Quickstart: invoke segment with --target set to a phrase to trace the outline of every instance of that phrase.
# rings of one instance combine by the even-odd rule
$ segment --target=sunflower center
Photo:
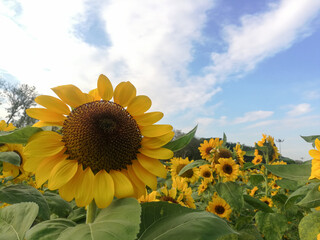
[[[141,145],[141,141],[142,137],[136,121],[132,117],[123,107],[113,102],[105,101],[96,101],[84,104],[74,109],[65,121],[62,130],[63,136],[63,140],[67,149],[66,153],[69,154],[69,159],[77,160],[85,168],[90,167],[95,174],[104,168],[106,171],[126,169],[126,166],[132,164],[132,160],[136,159],[136,155]]]
[[[219,161],[217,161],[221,158],[228,158],[232,157],[232,152],[231,154],[230,150],[224,148],[220,148],[218,151],[218,152],[214,157],[215,164],[216,162],[218,165]]]
[[[268,200],[265,200],[264,203],[268,205],[270,204]]]
[[[207,147],[205,151],[208,156],[213,148],[211,147]]]
[[[219,205],[218,204],[215,208],[215,212],[220,215],[224,213],[225,212],[225,208],[223,206]]]
[[[204,171],[203,173],[203,177],[207,178],[211,177],[211,172],[209,171]]]
[[[233,171],[233,169],[231,165],[227,164],[226,163],[223,167],[223,172],[228,173],[226,174],[231,174]]]

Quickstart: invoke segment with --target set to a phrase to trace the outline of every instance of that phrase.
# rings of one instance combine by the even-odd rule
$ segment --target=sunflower
[[[222,177],[224,177],[224,181],[235,181],[237,178],[239,174],[239,165],[235,163],[235,161],[231,158],[220,158],[219,160],[219,164],[217,164],[215,165],[217,173]]]
[[[258,189],[257,185],[256,187],[255,185],[254,188],[250,190],[249,196],[250,195],[252,197],[253,197]]]
[[[222,218],[225,218],[229,220],[232,210],[230,206],[225,200],[218,196],[213,196],[211,202],[209,202],[207,207],[206,210],[217,215]]]
[[[261,147],[263,146],[266,141],[267,137],[267,135],[266,134],[262,134],[263,136],[263,138],[259,141],[258,141],[257,145]]]
[[[147,194],[141,196],[138,200],[140,203],[148,202],[152,202],[159,201],[157,198],[157,196],[160,194],[156,191],[152,191],[151,193]]]
[[[261,198],[260,197],[260,201],[264,202],[266,204],[270,207],[274,206],[273,205],[273,203],[272,199],[265,196]]]
[[[219,159],[222,158],[231,158],[233,157],[231,151],[229,149],[221,147],[217,147],[219,148],[216,148],[211,151],[212,153],[213,158],[212,165],[213,167],[214,165],[219,163]]]
[[[200,171],[200,176],[205,179],[209,180],[209,182],[212,182],[214,178],[213,175],[213,171],[210,165],[208,164],[204,164],[206,165],[203,165],[199,167]]]
[[[17,153],[20,159],[20,166],[17,166],[7,162],[3,162],[3,171],[2,173],[3,177],[7,177],[11,176],[14,178],[15,178],[20,174],[27,175],[29,174],[25,172],[23,168],[23,166],[26,160],[23,150],[23,146],[20,144],[5,144],[0,147],[0,152],[13,152]]]
[[[222,145],[223,141],[218,138],[213,139],[212,137],[209,141],[209,142],[206,140],[204,140],[204,142],[200,144],[199,150],[202,158],[206,160],[211,161],[212,159],[211,149],[212,150]]]
[[[315,145],[316,149],[309,150],[309,155],[314,159],[318,159],[320,162],[320,140],[317,138],[315,141]]]
[[[7,124],[4,120],[1,120],[0,123],[0,131],[11,131],[15,129],[16,127],[11,123]]]
[[[186,158],[173,158],[170,160],[171,164],[170,169],[172,178],[182,178],[191,183],[193,183],[198,180],[199,176],[199,169],[197,168],[193,168],[188,170],[180,176],[179,175],[180,172],[182,168],[189,164],[193,162],[193,160],[191,161],[189,161],[188,157]]]
[[[311,171],[311,175],[310,175],[309,179],[320,179],[320,159],[312,159]]]
[[[79,207],[86,206],[94,200],[99,208],[106,208],[112,201],[114,196],[118,198],[133,197],[138,198],[145,193],[146,184],[155,191],[157,184],[157,176],[166,177],[166,170],[158,159],[169,159],[173,156],[173,152],[161,147],[171,140],[174,134],[171,125],[160,124],[153,125],[163,117],[163,112],[146,112],[151,106],[151,100],[145,95],[136,95],[136,88],[129,82],[120,82],[114,90],[110,81],[105,75],[99,75],[97,87],[88,93],[84,93],[74,85],[59,86],[52,89],[59,98],[45,95],[39,96],[34,100],[45,108],[27,108],[27,115],[41,121],[33,125],[37,127],[48,126],[56,126],[61,127],[61,134],[53,131],[42,131],[35,134],[29,139],[24,151],[27,158],[25,170],[35,172],[36,182],[40,186],[48,180],[48,188],[52,190],[59,189],[60,196],[67,201],[74,199]]]
[[[238,162],[242,167],[245,162],[244,159],[244,155],[247,153],[241,149],[241,145],[238,143],[237,143],[235,148],[234,146],[234,151],[235,151],[237,156]]]
[[[255,156],[253,160],[252,159],[252,163],[255,165],[259,165],[258,164],[262,163],[263,159],[264,158],[260,155],[256,155],[258,156]]]
[[[200,196],[208,187],[208,183],[211,182],[208,178],[203,178],[205,179],[201,180],[201,183],[198,188],[198,195]]]

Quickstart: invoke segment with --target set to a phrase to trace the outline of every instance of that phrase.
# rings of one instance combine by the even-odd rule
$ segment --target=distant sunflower
[[[211,202],[209,202],[207,207],[206,210],[217,215],[222,218],[225,218],[229,220],[232,210],[230,206],[225,200],[218,196],[214,196],[216,197],[213,197]]]
[[[226,148],[222,147],[217,147],[219,148],[214,149],[214,151],[212,151],[213,157],[212,165],[214,166],[215,164],[219,164],[219,159],[222,158],[232,158],[232,154],[230,150]]]
[[[273,203],[272,199],[265,196],[261,198],[260,197],[260,201],[264,202],[266,204],[270,207],[274,206],[273,205]]]
[[[189,182],[193,183],[198,180],[199,176],[199,169],[197,168],[193,168],[188,170],[180,176],[179,175],[180,171],[187,165],[193,162],[193,160],[191,161],[189,161],[188,157],[186,158],[173,158],[169,161],[171,161],[171,164],[170,169],[172,178],[184,178],[184,180]]]
[[[252,159],[252,163],[255,165],[259,165],[258,164],[262,163],[263,159],[264,158],[260,155],[256,155],[258,156],[255,156],[253,160]]]
[[[250,190],[250,191],[249,195],[253,197],[258,189],[257,185],[256,187],[255,185],[254,188]]]
[[[210,165],[208,164],[204,164],[206,165],[203,165],[199,167],[200,171],[200,176],[205,179],[208,179],[210,182],[213,181],[213,171]]]
[[[222,145],[223,141],[218,138],[213,139],[212,137],[209,141],[209,142],[206,140],[204,140],[204,142],[200,144],[199,150],[202,158],[206,160],[210,161],[212,160],[212,156],[211,152],[213,149],[218,147]]]
[[[238,143],[237,142],[236,147],[234,147],[234,151],[236,152],[238,162],[241,166],[245,163],[244,159],[244,155],[247,153],[241,149],[241,145]]]
[[[208,187],[208,183],[211,181],[207,178],[203,178],[205,179],[201,180],[201,183],[198,188],[198,195],[201,195]]]
[[[11,123],[7,124],[4,120],[1,120],[0,123],[0,131],[4,131],[8,132],[6,131],[11,131],[15,129],[16,127]]]
[[[159,201],[157,198],[157,196],[160,194],[156,191],[152,191],[151,193],[147,194],[141,196],[138,200],[140,203],[148,202],[152,202]]]
[[[74,198],[78,207],[86,206],[94,199],[99,208],[105,208],[112,202],[113,198],[138,197],[145,194],[145,184],[155,190],[157,186],[156,176],[166,178],[166,170],[158,159],[169,159],[173,156],[173,152],[161,147],[171,140],[174,134],[171,125],[153,125],[163,117],[163,112],[146,112],[151,106],[151,100],[145,95],[136,95],[136,88],[129,82],[120,82],[114,90],[110,81],[106,76],[100,75],[97,84],[97,88],[86,94],[74,85],[59,86],[52,89],[59,98],[45,95],[39,96],[34,100],[45,108],[27,108],[27,115],[39,120],[34,126],[40,127],[45,126],[62,126],[61,134],[51,131],[42,131],[32,136],[26,146],[24,151],[27,158],[24,168],[28,171],[35,172],[37,184],[40,186],[48,180],[48,188],[52,190],[59,189],[60,196],[69,202]]]
[[[219,164],[217,164],[215,165],[217,173],[222,177],[224,178],[224,181],[235,181],[239,175],[239,165],[235,163],[235,161],[231,158],[220,158],[219,160]]]

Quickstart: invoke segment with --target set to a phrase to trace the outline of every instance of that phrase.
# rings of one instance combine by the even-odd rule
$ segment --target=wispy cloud
[[[208,67],[208,76],[215,76],[222,80],[229,74],[242,74],[254,68],[262,60],[288,48],[297,41],[309,35],[314,29],[309,25],[319,12],[320,8],[320,1],[308,0],[303,1],[299,0],[283,0],[277,4],[271,4],[269,10],[263,13],[242,16],[240,25],[228,25],[224,26],[224,38],[227,46],[227,51],[222,53],[212,53],[213,66]]]
[[[306,103],[301,103],[303,104],[299,104],[295,106],[292,106],[290,111],[289,111],[286,113],[290,116],[296,116],[305,114],[311,111],[312,110],[311,105]]]
[[[274,112],[272,111],[264,111],[260,110],[258,111],[247,112],[241,117],[237,117],[234,121],[233,123],[236,124],[244,123],[249,122],[251,122],[267,118],[273,115]]]

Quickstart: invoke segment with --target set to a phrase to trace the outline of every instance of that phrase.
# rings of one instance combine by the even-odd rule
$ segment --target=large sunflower
[[[155,190],[157,186],[156,176],[166,177],[166,170],[158,159],[169,159],[173,156],[173,152],[161,147],[171,140],[174,134],[171,125],[160,124],[155,125],[164,115],[160,112],[146,112],[151,106],[151,100],[145,95],[136,95],[136,88],[129,82],[121,82],[114,90],[110,81],[106,76],[100,75],[97,84],[97,88],[86,94],[74,85],[59,86],[52,89],[60,99],[51,96],[41,95],[34,100],[45,108],[34,108],[26,110],[29,116],[39,120],[34,126],[61,126],[61,134],[53,131],[42,131],[32,136],[25,148],[25,154],[27,158],[25,169],[29,171],[35,172],[37,184],[40,186],[48,180],[48,188],[52,190],[59,189],[59,195],[68,202],[74,198],[78,206],[86,206],[94,199],[99,208],[105,208],[110,204],[113,198],[139,197],[145,194],[145,185]]]
[[[230,206],[225,200],[218,196],[213,196],[212,201],[208,203],[206,210],[217,215],[222,218],[225,218],[229,220],[232,210]]]
[[[215,165],[217,173],[222,177],[224,181],[234,181],[238,178],[239,174],[239,165],[235,163],[235,161],[231,158],[220,158],[219,160],[219,164],[217,164]]]

